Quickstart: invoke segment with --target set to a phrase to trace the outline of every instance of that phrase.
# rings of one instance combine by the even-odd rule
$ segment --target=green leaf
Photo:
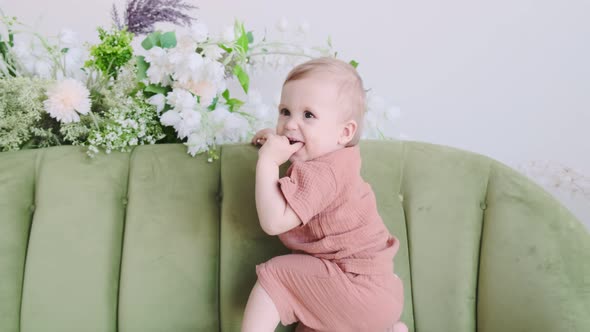
[[[60,52],[64,54],[66,54],[69,50],[69,48],[62,48]]]
[[[238,65],[235,65],[233,72],[236,76],[242,87],[245,93],[248,93],[249,85],[249,77],[247,73]]]
[[[233,112],[238,110],[244,103],[244,102],[238,99],[232,98],[227,103],[229,107],[230,112]]]
[[[353,60],[352,60],[348,63],[351,64],[354,68],[358,68],[357,67],[359,63],[357,61]]]
[[[221,43],[220,43],[217,45],[228,53],[231,53],[233,50],[225,45]]]
[[[241,24],[240,27],[240,36],[236,42],[236,44],[240,47],[242,52],[245,54],[248,50],[248,44],[249,42],[248,37],[244,28],[243,24]]]
[[[176,35],[175,37],[175,32],[171,31],[172,32],[167,32],[161,35],[160,38],[160,44],[162,48],[174,48],[177,44]]]
[[[149,50],[153,47],[155,46],[159,46],[159,44],[161,33],[158,31],[152,33],[145,38],[141,44],[142,46],[145,50]]]
[[[167,95],[165,94],[169,91],[168,90],[167,88],[160,85],[153,84],[149,84],[145,89],[146,92],[151,92],[153,93]]]
[[[229,101],[229,90],[227,89],[223,91],[222,95],[226,101]]]
[[[138,81],[142,81],[147,78],[147,71],[150,65],[145,61],[145,57],[143,56],[137,56],[136,59],[137,68],[137,72],[136,77]]]
[[[5,42],[1,41],[1,35],[0,38],[0,54],[4,57],[2,58],[6,58],[7,52],[8,54],[8,49]]]
[[[223,97],[226,101],[226,103],[229,107],[229,112],[233,112],[239,109],[244,103],[244,102],[238,99],[234,98],[230,98],[230,94],[228,89],[226,89],[222,94]],[[212,111],[212,108],[208,108],[211,109]]]
[[[219,97],[217,96],[213,98],[212,102],[208,107],[209,110],[213,111],[215,109],[219,99]]]
[[[253,43],[254,41],[254,37],[252,31],[248,31],[250,32],[247,32],[247,36],[248,40],[249,43]]]

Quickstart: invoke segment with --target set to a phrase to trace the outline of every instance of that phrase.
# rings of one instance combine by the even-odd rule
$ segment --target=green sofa
[[[255,148],[246,144],[222,146],[220,160],[208,164],[204,156],[189,157],[183,145],[138,146],[132,153],[114,153],[89,159],[81,148],[71,146],[0,153],[0,332],[77,331],[239,331],[245,303],[256,278],[254,265],[287,251],[276,237],[267,236],[259,227],[254,202]],[[404,280],[406,301],[402,318],[412,331],[426,332],[433,331],[590,331],[590,236],[584,226],[547,193],[520,174],[490,158],[458,149],[418,142],[362,141],[363,177],[373,186],[383,219],[402,244],[395,261],[395,272]],[[293,330],[293,326],[277,330]]]

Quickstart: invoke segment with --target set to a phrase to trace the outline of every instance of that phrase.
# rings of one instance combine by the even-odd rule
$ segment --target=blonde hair
[[[350,101],[351,106],[348,115],[357,123],[357,129],[355,134],[347,146],[353,146],[359,143],[362,130],[362,126],[366,109],[366,93],[364,89],[362,79],[354,67],[350,64],[338,59],[329,57],[322,57],[307,61],[298,65],[289,72],[283,86],[289,82],[305,78],[321,72],[338,75],[341,79],[337,81],[341,84],[341,90]]]

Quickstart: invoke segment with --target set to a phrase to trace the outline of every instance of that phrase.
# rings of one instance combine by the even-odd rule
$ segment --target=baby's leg
[[[277,309],[267,292],[264,289],[257,281],[249,297],[243,318],[241,332],[264,332],[268,331],[270,332],[274,331],[280,321],[280,317]]]
[[[408,329],[406,325],[402,322],[396,322],[392,327],[388,328],[386,332],[408,332]]]

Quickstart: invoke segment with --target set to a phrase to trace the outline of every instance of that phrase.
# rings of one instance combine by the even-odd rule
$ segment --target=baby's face
[[[304,143],[303,147],[290,157],[290,162],[311,160],[344,147],[346,143],[342,144],[342,135],[346,122],[344,104],[339,95],[340,86],[336,80],[327,74],[318,73],[304,78],[286,83],[282,90],[278,121],[276,130],[277,134],[287,136],[292,143],[298,141]]]

